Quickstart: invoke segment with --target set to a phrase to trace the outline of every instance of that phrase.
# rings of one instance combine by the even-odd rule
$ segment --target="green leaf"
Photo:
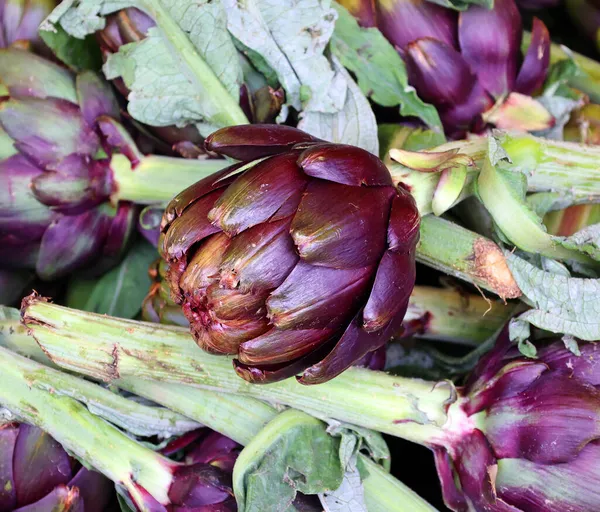
[[[49,24],[60,25],[70,35],[81,38],[103,28],[105,24],[104,16],[122,8],[135,7],[149,14],[157,24],[143,41],[122,46],[118,53],[110,56],[103,69],[108,79],[122,77],[130,90],[128,110],[136,120],[155,126],[180,125],[195,123],[204,135],[222,126],[248,123],[239,105],[239,89],[242,78],[242,67],[233,41],[227,30],[225,13],[221,3],[208,0],[67,0],[59,5],[50,16],[44,28],[49,30]]]
[[[320,494],[319,497],[326,512],[368,512],[365,500],[365,494],[360,472],[356,464],[356,455],[346,471],[343,478],[342,483],[339,488],[333,491]]]
[[[67,292],[66,305],[72,308],[124,318],[134,318],[141,309],[141,304],[147,293],[151,283],[148,274],[148,267],[158,256],[155,248],[144,240],[139,240],[131,248],[121,263],[116,267],[99,278],[90,280],[75,277],[70,280]]]
[[[524,296],[533,308],[519,316],[518,320],[530,323],[542,329],[571,336],[588,341],[600,339],[600,280],[596,279],[571,277],[542,270],[523,259],[505,250],[507,262],[513,276]]]
[[[494,0],[427,0],[432,3],[460,11],[466,10],[471,6],[477,5],[488,9],[492,8],[494,4]]]
[[[259,70],[267,66],[276,73],[279,82],[286,92],[286,103],[298,111],[304,110],[325,113],[334,113],[343,108],[346,88],[345,80],[332,67],[324,52],[333,32],[336,17],[329,0],[246,0],[242,2],[235,0],[223,0],[223,5],[227,14],[227,26],[232,35],[251,51],[247,56]]]
[[[40,35],[45,44],[52,50],[56,57],[74,71],[79,71],[88,70],[99,71],[102,65],[102,59],[99,47],[95,38],[91,35],[87,36],[83,39],[79,39],[69,35],[60,25],[52,28],[55,30],[41,30]]]
[[[581,354],[577,340],[572,336],[568,335],[562,336],[562,340],[566,348],[570,351],[575,355],[577,356],[581,356]]]
[[[444,133],[437,110],[433,106],[425,103],[418,97],[414,88],[408,85],[408,79],[404,63],[395,49],[385,38],[377,28],[361,28],[354,17],[342,6],[334,2],[333,6],[337,11],[338,17],[331,43],[332,53],[338,57],[342,64],[354,74],[363,93],[380,105],[388,107],[400,106],[401,115],[419,117],[427,126],[439,133]]]
[[[592,224],[568,237],[554,237],[554,239],[561,245],[566,248],[579,251],[587,254],[596,261],[600,261],[600,224]]]
[[[233,475],[233,486],[239,512],[261,512],[269,510],[276,510],[280,512],[295,510],[293,504],[297,491],[306,494],[316,494],[335,491],[343,482],[344,470],[340,461],[340,438],[329,436],[324,423],[300,411],[289,409],[280,414],[265,426],[241,452],[235,464]]]
[[[347,88],[346,100],[342,109],[334,113],[324,113],[312,111],[305,111],[302,115],[302,120],[297,124],[299,128],[317,137],[334,142],[354,145],[362,148],[376,155],[380,154],[376,119],[368,101],[340,63],[334,58],[334,68],[340,72],[347,80]]]

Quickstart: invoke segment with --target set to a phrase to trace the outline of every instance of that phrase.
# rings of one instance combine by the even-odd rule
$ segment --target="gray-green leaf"
[[[328,0],[246,0],[242,2],[235,0],[222,0],[227,14],[227,26],[232,35],[253,52],[248,54],[250,60],[256,61],[256,56],[260,57],[261,62],[254,62],[258,69],[267,64],[276,74],[280,83],[286,92],[286,103],[299,111],[305,110],[328,113],[334,113],[343,107],[346,87],[343,79],[332,68],[324,53],[334,28],[336,14]]]
[[[358,146],[376,155],[380,154],[376,119],[368,101],[338,60],[334,56],[333,61],[334,69],[338,70],[347,81],[347,93],[343,109],[334,113],[324,113],[313,111],[305,111],[302,115],[302,120],[297,124],[299,128],[317,137],[330,141]]]
[[[544,330],[573,336],[588,341],[600,339],[600,280],[596,279],[570,277],[541,270],[525,260],[505,250],[507,262],[513,276],[528,302],[533,305],[533,309],[527,311],[518,317],[520,321],[526,321]]]
[[[425,103],[418,97],[415,89],[409,85],[405,65],[398,53],[377,28],[361,28],[354,17],[342,6],[334,2],[333,6],[337,11],[338,17],[331,43],[331,51],[341,62],[348,69],[357,77],[358,84],[363,93],[376,103],[388,107],[400,106],[401,115],[419,117],[427,126],[439,133],[444,133],[437,110],[433,106]]]
[[[588,255],[597,261],[600,261],[600,223],[588,226],[572,235],[568,237],[555,237],[554,239],[561,245],[569,249],[578,250]]]
[[[92,70],[99,71],[102,64],[102,59],[99,47],[95,38],[91,35],[87,36],[83,39],[79,39],[69,35],[59,24],[54,31],[46,30],[40,31],[40,35],[44,42],[62,62],[75,71]]]
[[[195,123],[204,135],[222,126],[248,123],[239,105],[239,89],[242,79],[242,70],[237,50],[227,29],[225,13],[221,3],[208,0],[69,0],[59,5],[47,20],[46,30],[59,23],[70,35],[81,38],[103,28],[105,23],[104,16],[119,9],[135,6],[152,16],[157,25],[144,40],[121,47],[118,53],[110,57],[104,68],[105,73],[109,79],[122,77],[130,91],[128,109],[136,120],[155,126],[180,125]]]
[[[368,512],[365,501],[364,490],[360,473],[356,465],[356,455],[350,466],[345,472],[342,483],[339,488],[333,491],[319,495],[320,500],[325,512]]]
[[[66,306],[92,312],[125,318],[134,318],[140,310],[142,302],[148,291],[151,282],[147,271],[151,262],[158,257],[157,250],[144,240],[139,240],[131,248],[121,263],[116,267],[99,278],[95,279],[85,279],[74,277],[69,283],[66,301]]]
[[[329,436],[324,423],[302,412],[290,409],[280,414],[263,428],[244,449],[240,454],[236,462],[233,474],[233,485],[239,512],[263,512],[267,510],[276,510],[282,512],[295,510],[293,503],[297,492],[308,494],[316,494],[335,491],[342,484],[344,473],[339,456],[340,438]]]

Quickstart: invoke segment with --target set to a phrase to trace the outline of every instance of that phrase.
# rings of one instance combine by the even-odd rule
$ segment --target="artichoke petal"
[[[534,17],[533,22],[531,41],[516,79],[515,86],[515,90],[522,94],[531,95],[542,86],[546,78],[547,73],[550,60],[550,45],[551,43],[549,31],[542,21]]]
[[[205,142],[206,149],[236,159],[246,161],[279,154],[289,151],[295,144],[320,142],[320,140],[296,128],[283,125],[262,124],[245,125],[226,127],[216,131],[207,138]]]
[[[474,6],[459,14],[458,30],[461,53],[463,57],[477,76],[478,81],[488,93],[497,98],[511,91],[514,87],[519,61],[521,57],[520,47],[522,31],[521,17],[514,0],[495,0],[492,9],[480,6]]]
[[[376,263],[384,252],[386,244],[386,232],[392,198],[396,191],[391,187],[357,187],[324,181],[313,181],[308,186],[291,225],[291,233],[302,260],[313,265],[326,266],[337,268],[358,268]]]
[[[298,164],[307,175],[346,185],[358,186],[393,185],[390,173],[381,160],[374,155],[357,147],[338,144],[322,144],[306,149],[299,157]]]

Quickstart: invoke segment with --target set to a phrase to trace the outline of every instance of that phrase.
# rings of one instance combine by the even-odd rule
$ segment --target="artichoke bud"
[[[365,26],[376,26],[388,40],[401,54],[406,64],[409,81],[422,99],[436,107],[448,136],[463,138],[468,131],[482,132],[488,124],[533,131],[543,122],[545,127],[555,122],[551,115],[539,104],[529,104],[528,108],[534,112],[537,122],[528,124],[525,119],[515,120],[511,102],[503,111],[500,107],[511,92],[530,96],[540,88],[547,74],[550,54],[550,37],[544,23],[534,18],[531,43],[523,59],[521,52],[522,24],[515,0],[496,0],[492,8],[474,5],[461,12],[424,0],[377,0],[373,2],[349,0],[341,3]],[[483,115],[492,108],[493,114]]]
[[[575,356],[559,339],[538,350],[538,359],[524,358],[509,340],[506,328],[493,350],[482,359],[464,387],[458,390],[460,398],[449,407],[446,429],[445,449],[435,448],[437,466],[447,504],[454,510],[485,510],[523,512],[547,512],[559,510],[589,511],[600,509],[598,460],[600,431],[598,412],[600,408],[600,376],[595,343],[580,345],[581,356]]]
[[[0,253],[0,261],[6,265],[35,268],[42,279],[55,279],[95,262],[98,273],[118,261],[135,225],[135,207],[128,203],[111,204],[111,195],[117,190],[109,158],[113,152],[121,152],[135,164],[140,156],[124,128],[118,123],[119,107],[109,85],[93,72],[85,71],[75,76],[67,70],[39,56],[23,50],[3,49],[0,53],[0,77],[10,96],[0,97],[0,124],[6,135],[11,138],[16,153],[0,162],[0,227],[13,255]],[[21,258],[13,256],[22,251]]]
[[[274,125],[247,125],[221,129],[206,139],[207,150],[242,161],[191,186],[172,200],[164,214],[159,249],[168,266],[166,274],[173,300],[181,305],[197,344],[209,352],[236,355],[235,365],[239,375],[253,382],[271,382],[302,373],[301,382],[307,384],[325,382],[356,363],[380,367],[383,351],[376,352],[400,329],[415,279],[415,249],[419,234],[419,213],[410,194],[394,187],[388,170],[377,157],[359,148],[324,142],[294,128]]]
[[[113,490],[112,482],[99,473],[87,469],[72,459],[58,442],[37,427],[22,423],[13,423],[0,426],[0,512],[7,512],[33,510],[74,510],[82,512],[103,512],[112,498]]]

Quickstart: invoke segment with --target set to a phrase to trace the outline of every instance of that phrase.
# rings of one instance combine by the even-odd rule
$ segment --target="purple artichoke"
[[[532,42],[523,59],[520,50],[522,33],[521,18],[514,0],[495,0],[493,10],[475,6],[459,13],[426,0],[347,0],[342,3],[365,26],[376,26],[401,54],[406,63],[409,81],[423,100],[432,104],[437,108],[447,133],[455,137],[462,137],[466,131],[481,131],[487,122],[494,124],[501,128],[541,129],[553,123],[553,119],[543,108],[526,97],[534,93],[544,83],[549,62],[550,48],[550,37],[545,25],[538,19],[534,19]],[[535,122],[527,115],[517,115],[525,108],[531,109]]]
[[[171,298],[170,290],[167,281],[165,281],[166,267],[166,262],[161,259],[151,265],[149,269],[149,273],[152,283],[148,294],[144,300],[142,307],[142,319],[149,322],[160,323],[168,325],[176,325],[184,327],[189,327],[189,322],[183,314],[182,310]],[[384,345],[377,350],[368,353],[361,359],[354,364],[358,366],[369,368],[373,370],[383,370],[386,362],[386,345]]]
[[[50,13],[54,8],[58,2],[57,0],[0,0],[0,48],[4,48],[23,41],[33,43],[34,46],[39,46],[41,42],[38,32],[38,28],[41,23]]]
[[[110,203],[111,196],[116,188],[110,165],[110,156],[115,148],[126,154],[127,148],[122,134],[123,129],[115,120],[119,114],[118,106],[107,84],[92,72],[84,72],[75,77],[59,66],[29,52],[15,49],[0,50],[0,77],[11,96],[0,97],[0,136],[12,142],[11,155],[0,162],[0,266],[34,268],[42,279],[54,279],[93,263],[97,270],[117,261],[135,225],[135,207],[129,202]]]
[[[600,363],[598,344],[592,343],[581,346],[581,356],[574,356],[560,339],[540,350],[537,359],[524,358],[509,341],[506,330],[501,336],[495,349],[481,360],[464,388],[459,390],[459,399],[449,410],[445,437],[441,443],[447,448],[434,448],[445,500],[452,509],[458,511],[554,512],[558,511],[589,512],[600,510],[600,477],[598,459],[600,455]]]
[[[86,469],[69,456],[59,443],[39,428],[22,423],[20,424],[7,424],[0,426],[0,512],[35,512],[40,511],[103,512],[112,498],[114,488],[111,482],[99,473]]]
[[[252,382],[273,382],[301,373],[302,384],[315,384],[329,380],[383,345],[399,331],[415,281],[415,248],[419,235],[419,214],[413,199],[405,190],[395,188],[386,166],[376,157],[360,148],[323,142],[295,128],[273,125],[249,125],[220,129],[206,140],[207,149],[242,161],[191,186],[170,203],[163,218],[161,252],[169,266],[167,277],[174,301],[182,305],[197,345],[212,353],[237,355],[234,364],[239,375]]]

